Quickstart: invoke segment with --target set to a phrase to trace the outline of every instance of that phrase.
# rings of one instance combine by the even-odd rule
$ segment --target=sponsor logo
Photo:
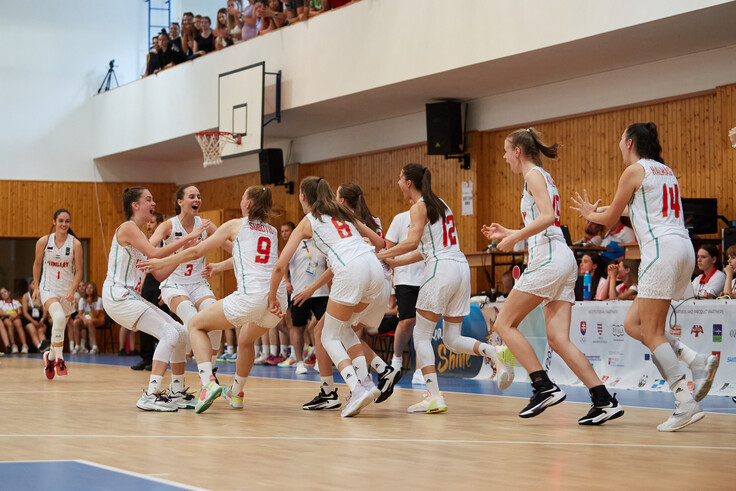
[[[545,370],[549,370],[552,360],[552,350],[548,348],[547,347],[545,358]]]
[[[66,255],[68,256],[71,255],[71,249],[70,247],[66,247],[65,254]]]
[[[591,362],[596,361],[600,361],[601,359],[602,358],[598,355],[586,355],[586,358]]]
[[[687,384],[688,390],[692,392],[694,388],[694,383],[692,381],[688,381]]]
[[[736,356],[731,356],[727,357],[727,362],[733,363],[736,362]]]
[[[638,387],[640,387],[640,388],[645,386],[648,380],[648,375],[645,374],[641,376],[638,383]]]
[[[614,367],[623,367],[624,365],[622,362],[621,358],[613,356],[612,356],[608,358],[608,365]]]
[[[174,235],[176,237],[182,237],[183,235],[183,233],[181,232],[175,232]]]
[[[664,387],[665,381],[661,379],[655,379],[654,383],[652,384],[651,388],[655,388],[655,389]]]
[[[621,324],[616,324],[612,325],[612,334],[614,338],[614,341],[622,341],[625,336],[625,330],[623,325]]]
[[[722,324],[714,324],[713,327],[713,342],[722,342]]]
[[[612,386],[612,387],[617,385],[621,380],[621,379],[622,378],[618,377],[610,384],[608,385]]]
[[[704,333],[703,327],[700,325],[693,325],[690,333],[694,335],[695,338],[699,337],[699,335]]]
[[[669,331],[670,335],[675,336],[681,336],[682,332],[682,328],[681,325],[676,324],[672,326],[670,326]]]
[[[601,376],[601,380],[604,384],[609,378],[609,376],[603,376],[602,378]]]
[[[731,329],[729,333],[730,337],[732,338],[736,338],[736,329]]]
[[[649,361],[651,357],[651,354],[649,353],[645,353],[644,355],[644,359],[645,361]]]
[[[603,334],[603,325],[600,321],[596,324],[596,328],[599,336],[602,336]]]
[[[730,385],[730,383],[724,383],[724,385],[718,390],[722,391],[725,391]]]
[[[581,321],[580,324],[580,331],[583,336],[586,334],[587,330],[587,325],[586,321]]]
[[[721,352],[719,351],[712,351],[712,355],[717,356],[717,357],[720,362],[721,356]]]

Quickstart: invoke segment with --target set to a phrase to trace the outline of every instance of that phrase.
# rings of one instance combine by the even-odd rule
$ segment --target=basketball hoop
[[[203,166],[207,167],[211,165],[217,165],[222,164],[221,153],[227,143],[241,145],[241,135],[217,131],[203,131],[195,133],[195,136],[202,149],[204,159]]]

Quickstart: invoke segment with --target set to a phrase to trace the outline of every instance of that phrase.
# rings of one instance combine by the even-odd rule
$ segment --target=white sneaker
[[[262,351],[254,360],[254,364],[259,365],[263,365],[265,362],[269,355],[267,352]]]
[[[427,391],[425,398],[420,402],[409,407],[407,411],[410,413],[421,413],[432,414],[442,412],[446,412],[448,408],[443,397],[442,392],[435,396],[431,396],[431,394]]]
[[[370,374],[361,382],[361,384],[367,392],[372,394],[374,402],[381,394],[380,389],[375,385]]]
[[[341,417],[351,417],[357,415],[366,406],[375,400],[372,391],[368,391],[362,383],[357,385],[354,391],[350,395],[344,408],[341,413]]]
[[[90,355],[98,355],[99,353],[99,349],[97,346],[93,346],[91,350],[89,352]]]
[[[425,385],[425,383],[423,375],[421,371],[421,369],[417,369],[414,373],[412,379],[412,384],[415,385]]]
[[[318,372],[319,372],[319,365],[317,361],[315,361],[314,369]]]
[[[182,409],[195,409],[196,405],[196,396],[193,394],[188,392],[188,388],[184,388],[181,392],[176,392],[171,389],[169,399],[177,408]]]
[[[662,424],[658,425],[657,430],[664,432],[671,432],[679,430],[702,419],[705,415],[700,405],[694,400],[684,403],[680,403],[679,401],[675,401],[676,409],[670,418]]]
[[[88,354],[89,352],[89,350],[84,346],[80,346],[78,352],[80,354]]]
[[[28,354],[28,346],[25,344],[23,344],[20,353],[23,354]]]
[[[70,353],[73,354],[78,354],[79,352],[79,346],[75,346],[71,348]]]
[[[15,345],[12,345],[11,353],[14,354],[18,354],[19,352],[18,346],[14,344]]]
[[[295,371],[296,374],[307,374],[308,370],[306,366],[303,361],[298,361],[297,364]]]
[[[708,393],[711,387],[717,370],[719,365],[719,357],[712,355],[698,354],[693,362],[690,366],[692,372],[693,382],[693,398],[697,401],[701,401]]]
[[[145,391],[138,401],[136,405],[139,409],[146,411],[167,412],[174,412],[178,410],[177,406],[169,400],[170,399],[161,393],[147,394]]]
[[[514,358],[510,351],[506,346],[496,348],[497,357],[499,361],[498,366],[496,366],[496,375],[495,379],[497,383],[499,390],[504,390],[510,386],[513,381],[515,376],[513,366]]]

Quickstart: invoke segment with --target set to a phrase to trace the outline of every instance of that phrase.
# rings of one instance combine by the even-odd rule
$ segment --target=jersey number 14
[[[679,188],[677,184],[668,188],[665,183],[663,186],[663,200],[662,217],[668,217],[670,208],[676,218],[680,218],[680,205]]]

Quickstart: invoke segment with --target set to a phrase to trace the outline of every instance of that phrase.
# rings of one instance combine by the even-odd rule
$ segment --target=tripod
[[[119,84],[114,70],[114,59],[109,62],[109,68],[105,77],[102,82],[101,86],[99,87],[98,92],[99,94],[103,90],[103,86],[105,91],[109,91],[111,87],[111,84],[113,77],[118,88]]]

